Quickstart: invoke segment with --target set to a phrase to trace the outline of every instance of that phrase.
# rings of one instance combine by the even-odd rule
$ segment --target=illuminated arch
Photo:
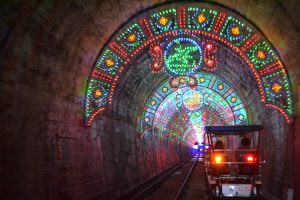
[[[197,68],[193,69],[185,69],[189,73],[193,70],[201,70],[212,71],[217,67],[217,60],[210,46],[214,42],[222,43],[242,58],[247,65],[256,81],[261,96],[261,100],[266,106],[270,106],[276,109],[283,115],[287,122],[291,122],[293,113],[291,87],[286,70],[281,61],[276,51],[259,30],[241,16],[225,8],[209,3],[189,3],[185,2],[184,5],[177,3],[170,4],[166,6],[162,6],[151,9],[130,20],[109,42],[101,51],[94,66],[87,84],[85,103],[85,124],[89,126],[97,114],[105,110],[113,101],[114,92],[118,84],[118,80],[122,77],[122,73],[142,50],[149,49],[152,55],[153,65],[149,66],[153,73],[162,73],[165,66],[164,59],[168,59],[168,55],[163,53],[168,48],[173,48],[169,44],[171,40],[175,40],[180,37],[187,42],[191,38],[190,44],[192,44],[200,38],[204,38],[202,42],[206,43],[200,45],[199,55],[202,62],[199,60]]]
[[[139,124],[139,131],[142,136],[149,130],[156,129],[155,133],[162,139],[166,138],[170,141],[185,141],[183,142],[202,141],[203,125],[242,125],[249,124],[249,117],[243,101],[231,86],[219,77],[211,73],[205,72],[200,72],[194,76],[198,83],[192,90],[188,83],[189,77],[181,77],[180,84],[176,90],[174,91],[168,80],[164,80],[149,96],[145,104],[144,111],[141,116]],[[193,109],[185,108],[184,103],[187,99],[183,97],[188,91],[190,96],[200,93],[203,97],[203,101],[197,109]]]

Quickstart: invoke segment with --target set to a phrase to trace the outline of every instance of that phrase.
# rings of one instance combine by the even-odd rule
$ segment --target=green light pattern
[[[173,133],[171,135],[177,134],[176,138],[181,137],[180,141],[188,141],[188,138],[197,140],[201,140],[202,129],[204,125],[221,125],[248,124],[248,117],[247,112],[242,101],[235,91],[226,83],[216,76],[212,74],[202,72],[195,75],[197,79],[205,77],[208,82],[205,87],[199,84],[194,90],[190,90],[186,82],[186,81],[180,85],[178,90],[174,91],[173,92],[167,80],[162,83],[151,95],[148,99],[145,105],[145,112],[143,112],[139,127],[139,132],[143,133],[146,130],[154,126],[157,131],[158,136],[165,139],[167,134]],[[185,94],[192,95],[186,99],[188,99],[193,97],[194,92],[198,92],[202,94],[204,99],[203,104],[199,110],[193,110],[185,109],[182,105],[185,100]],[[208,88],[207,86],[210,85],[211,81],[222,83],[223,86],[222,90],[232,91],[230,95],[226,97],[224,97],[218,88]],[[161,98],[155,98],[158,102],[154,106],[151,102],[157,95]],[[231,101],[233,97],[235,101]],[[181,112],[181,119],[179,116]],[[167,92],[165,92],[168,87]]]

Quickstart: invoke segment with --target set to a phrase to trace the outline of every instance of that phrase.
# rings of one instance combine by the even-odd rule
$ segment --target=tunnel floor
[[[157,200],[161,199],[168,200],[168,199],[173,200],[179,199],[182,200],[206,200],[215,199],[211,193],[207,182],[207,178],[205,173],[204,164],[201,158],[200,158],[192,172],[180,196],[176,196],[179,190],[181,185],[186,177],[193,164],[197,158],[193,157],[192,159],[188,161],[167,179],[149,193],[142,198],[146,200]],[[235,197],[231,197],[217,198],[220,199],[241,200],[254,199],[258,199],[262,200],[266,198],[261,197],[257,198]]]
[[[191,200],[213,199],[211,198],[204,171],[203,162],[199,161],[195,167],[189,180],[186,186],[180,199]],[[187,174],[193,163],[195,158],[187,162],[183,167],[182,167],[172,175],[156,189],[146,197],[143,199],[147,200],[168,199],[174,199],[178,190],[179,190],[180,186]]]

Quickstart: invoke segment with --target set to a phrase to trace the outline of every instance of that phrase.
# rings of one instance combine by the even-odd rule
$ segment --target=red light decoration
[[[106,82],[107,83],[111,83],[113,81],[113,77],[112,76],[107,74],[103,72],[98,70],[94,70],[92,73],[93,78],[101,80]]]
[[[142,28],[143,32],[149,37],[153,36],[152,29],[151,29],[149,24],[147,20],[148,19],[143,18],[139,20],[139,23]]]
[[[114,51],[124,58],[125,58],[129,55],[128,54],[125,49],[124,49],[119,45],[115,42],[113,42],[109,44],[109,47],[112,48],[110,49]]]
[[[254,44],[258,42],[261,38],[257,33],[255,33],[251,36],[249,37],[251,38],[248,38],[241,48],[241,49],[243,52],[247,52]]]
[[[178,78],[173,77],[169,79],[169,83],[173,91],[176,91],[179,87],[180,83],[178,79]]]
[[[161,73],[163,69],[162,67],[163,59],[163,54],[161,46],[158,44],[154,44],[150,46],[151,59],[152,61],[149,67],[152,71],[152,73]]]
[[[223,24],[227,15],[225,14],[227,13],[221,12],[220,12],[214,25],[213,30],[214,33],[218,33],[220,31]]]
[[[185,28],[186,26],[186,7],[179,7],[178,10],[178,15],[179,27],[181,28]]]
[[[188,84],[191,89],[195,89],[197,85],[197,81],[195,77],[189,77]]]
[[[217,50],[216,45],[211,41],[206,42],[208,43],[204,43],[204,55],[203,57],[205,65],[204,69],[208,71],[212,71],[216,69],[217,65],[217,58],[215,54],[216,54]]]

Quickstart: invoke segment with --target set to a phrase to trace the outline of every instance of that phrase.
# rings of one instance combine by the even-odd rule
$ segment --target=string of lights
[[[139,132],[144,136],[144,132],[152,127],[156,127],[158,131],[156,134],[163,139],[167,138],[171,141],[175,134],[178,141],[186,142],[188,136],[196,139],[192,141],[201,141],[203,136],[203,125],[244,125],[249,123],[249,120],[247,112],[241,99],[235,91],[230,86],[217,76],[210,73],[200,72],[193,77],[197,80],[195,88],[192,91],[189,86],[189,81],[190,77],[186,76],[181,76],[177,78],[178,83],[176,91],[167,79],[159,85],[147,99],[139,124]]]
[[[87,87],[85,103],[85,121],[87,125],[91,124],[97,114],[105,110],[113,101],[114,92],[117,86],[118,81],[126,69],[139,53],[143,52],[148,49],[152,57],[152,65],[149,66],[154,73],[166,73],[170,76],[191,76],[195,74],[200,70],[213,71],[218,65],[217,49],[210,49],[210,45],[214,46],[214,42],[220,43],[228,47],[245,61],[252,72],[253,76],[256,80],[261,97],[261,101],[279,111],[285,118],[287,122],[291,122],[293,113],[291,92],[291,88],[286,70],[273,47],[271,45],[260,32],[244,19],[236,14],[213,5],[209,6],[199,3],[199,7],[195,6],[173,6],[172,8],[164,9],[156,8],[141,15],[142,18],[137,17],[132,20],[115,35],[108,44],[101,52],[92,71]],[[207,39],[201,39],[204,35]]]

